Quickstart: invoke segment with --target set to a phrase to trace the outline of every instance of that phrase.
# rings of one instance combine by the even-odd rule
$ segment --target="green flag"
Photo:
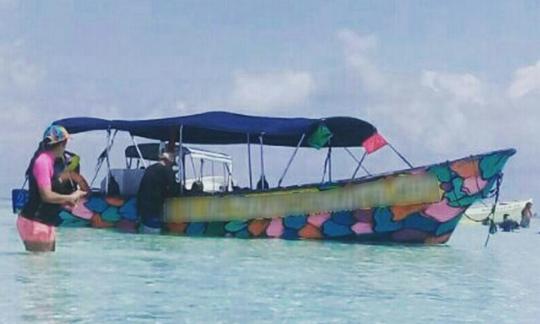
[[[311,135],[308,140],[308,144],[312,147],[319,149],[325,146],[333,136],[332,132],[326,126],[321,124]]]

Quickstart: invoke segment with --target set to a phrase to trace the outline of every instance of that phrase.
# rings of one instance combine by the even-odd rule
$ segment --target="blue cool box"
[[[28,190],[24,189],[13,189],[12,192],[12,205],[13,213],[16,213],[20,211],[24,206],[28,200],[29,198],[29,194]]]

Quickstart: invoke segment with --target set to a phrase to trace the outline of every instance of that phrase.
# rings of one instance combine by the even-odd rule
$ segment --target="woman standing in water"
[[[59,224],[59,213],[62,205],[75,206],[80,199],[87,194],[79,189],[70,194],[61,194],[62,182],[59,176],[63,169],[56,161],[63,158],[66,145],[70,135],[64,127],[53,125],[46,129],[38,149],[31,160],[26,173],[29,180],[29,199],[19,215],[17,221],[17,228],[27,251],[40,252],[55,251],[55,226]]]
[[[532,211],[532,204],[531,202],[527,202],[525,206],[521,212],[521,217],[520,226],[525,228],[529,227],[530,221],[533,216]]]

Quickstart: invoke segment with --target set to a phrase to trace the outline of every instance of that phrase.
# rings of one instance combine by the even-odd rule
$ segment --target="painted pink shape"
[[[73,207],[71,211],[73,215],[77,216],[77,217],[89,220],[92,218],[93,214],[94,213],[85,207],[86,199],[81,199],[77,204],[75,207]]]
[[[487,182],[479,177],[470,177],[465,179],[463,184],[463,188],[467,194],[468,193],[470,195],[478,193],[481,190],[486,186]]]
[[[373,233],[372,226],[372,224],[368,223],[361,222],[357,222],[351,228],[354,233],[359,234],[364,234]]]
[[[268,227],[266,231],[266,234],[271,237],[279,237],[282,235],[283,231],[282,219],[280,218],[273,218]]]
[[[447,200],[443,198],[443,200],[437,203],[432,204],[426,209],[424,213],[440,222],[445,222],[453,218],[464,210],[461,208],[457,208],[449,206]]]
[[[330,218],[331,214],[327,212],[323,212],[325,213],[313,213],[308,216],[307,221],[309,223],[319,228],[324,222]]]

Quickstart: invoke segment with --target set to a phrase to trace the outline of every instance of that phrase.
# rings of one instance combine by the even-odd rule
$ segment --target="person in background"
[[[63,189],[62,180],[58,177],[63,170],[56,159],[62,160],[69,137],[67,130],[63,126],[51,125],[45,131],[38,149],[31,160],[26,172],[29,182],[29,199],[23,208],[17,219],[17,229],[27,251],[38,252],[55,251],[55,226],[60,223],[59,213],[62,205],[75,206],[81,198],[85,196],[87,192],[77,189],[68,194],[62,193]]]
[[[511,219],[509,219],[509,214],[504,214],[503,217],[503,222],[500,223],[499,226],[502,230],[504,232],[511,232],[515,229],[519,228],[519,224],[515,221]]]
[[[171,197],[178,193],[179,186],[176,182],[175,175],[172,167],[174,163],[174,152],[163,152],[159,158],[159,162],[152,165],[145,170],[137,195],[137,211],[141,221],[139,231],[142,233],[153,234],[157,234],[161,233],[163,222],[163,218],[164,202],[167,197]]]
[[[526,228],[528,228],[530,223],[531,218],[533,217],[532,208],[532,202],[527,202],[525,206],[522,210],[521,213],[521,217],[520,226]]]

